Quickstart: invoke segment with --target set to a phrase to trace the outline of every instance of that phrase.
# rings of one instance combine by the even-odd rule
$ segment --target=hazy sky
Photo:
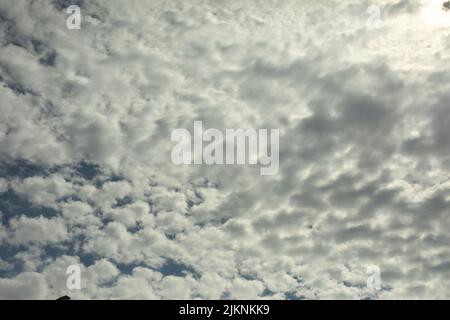
[[[450,298],[450,138],[450,12],[442,11],[442,1],[352,1],[200,0],[184,1],[54,0],[0,0],[0,298],[53,299],[66,293],[73,298],[179,299],[192,298],[353,299]],[[201,120],[206,128],[276,128],[280,130],[280,167],[277,176],[260,176],[258,166],[175,166],[170,160],[172,130],[193,127],[194,120]],[[82,290],[66,290],[66,269],[73,264],[81,265]],[[372,265],[380,266],[382,289],[374,293],[366,288],[366,267]],[[73,3],[81,7],[81,30],[66,29],[67,7]]]

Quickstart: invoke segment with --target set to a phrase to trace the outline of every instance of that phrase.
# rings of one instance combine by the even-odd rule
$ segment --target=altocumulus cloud
[[[435,1],[285,1],[265,0],[227,1],[120,1],[116,0],[62,1],[0,0],[0,219],[0,298],[52,299],[66,293],[66,268],[73,263],[81,267],[82,289],[69,292],[73,298],[214,299],[281,299],[450,298],[448,282],[450,258],[449,218],[450,158],[449,31],[429,15],[442,13]],[[280,167],[277,175],[262,177],[253,166],[176,166],[170,162],[171,132],[177,128],[191,128],[194,120],[201,120],[207,128],[280,128]],[[367,265],[381,266],[382,289],[375,293],[366,289]],[[82,8],[81,30],[66,29],[66,8],[73,3]],[[381,19],[375,28],[370,27],[367,7],[379,5]]]

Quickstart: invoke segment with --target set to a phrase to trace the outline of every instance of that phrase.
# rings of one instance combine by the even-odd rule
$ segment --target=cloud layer
[[[206,299],[357,299],[450,298],[447,279],[450,268],[449,203],[450,179],[449,32],[442,15],[439,1],[309,1],[248,0],[244,1],[60,1],[0,0],[0,159],[0,299],[53,299],[66,293],[74,298],[175,299],[201,298]],[[192,128],[194,120],[202,120],[205,128],[280,128],[280,167],[277,175],[261,177],[258,168],[250,166],[176,166],[170,161],[171,133],[176,128]],[[82,290],[66,290],[66,268],[73,263],[82,266]],[[80,31],[66,29],[66,8],[72,4],[80,5],[83,21]],[[366,266],[381,267],[382,289],[376,293],[366,289]],[[377,4],[380,16],[366,9]]]

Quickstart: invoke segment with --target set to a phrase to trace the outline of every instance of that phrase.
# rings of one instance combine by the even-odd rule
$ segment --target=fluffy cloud
[[[14,279],[0,279],[0,294],[3,299],[42,299],[46,298],[48,290],[47,284],[41,274],[33,272],[26,272],[19,275]]]
[[[9,242],[15,245],[38,244],[57,243],[68,239],[68,234],[63,219],[58,218],[48,219],[41,216],[37,218],[29,218],[25,216],[21,216],[20,218],[15,218],[10,221],[10,229],[12,233],[12,236]]]
[[[380,1],[368,12],[371,1],[201,1],[75,1],[83,15],[81,30],[68,30],[65,25],[67,1],[42,2],[19,0],[13,4],[0,0],[0,95],[2,99],[0,122],[0,220],[0,298],[52,299],[65,293],[77,298],[175,299],[264,298],[284,299],[445,298],[450,294],[444,283],[448,276],[449,254],[449,125],[448,94],[449,30],[437,22],[442,15],[439,1]],[[262,177],[253,166],[176,166],[170,161],[171,133],[175,128],[192,128],[194,120],[202,120],[205,128],[280,128],[280,170],[276,176]],[[82,290],[69,292],[65,286],[68,265],[78,264],[82,272]],[[382,290],[373,294],[366,287],[368,264],[381,267]]]

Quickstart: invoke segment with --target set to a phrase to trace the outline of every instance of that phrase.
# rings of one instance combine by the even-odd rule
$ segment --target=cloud
[[[243,1],[153,1],[143,5],[141,1],[71,1],[80,6],[83,17],[81,30],[66,30],[66,1],[41,2],[18,0],[13,5],[0,1],[0,94],[2,101],[0,120],[0,220],[0,298],[52,299],[65,293],[75,298],[172,299],[235,299],[272,298],[281,299],[448,298],[449,292],[444,284],[449,259],[446,212],[449,190],[448,113],[448,30],[423,22],[425,4],[402,1],[380,1],[380,28],[368,28],[370,1]],[[199,119],[206,128],[280,128],[280,169],[276,176],[262,178],[252,166],[175,166],[170,160],[172,130],[191,127]],[[82,271],[82,290],[69,292],[65,286],[67,266],[77,263]],[[382,290],[374,294],[365,287],[368,264],[381,267]]]
[[[63,241],[68,240],[68,234],[64,222],[61,218],[48,219],[41,216],[37,218],[29,218],[25,216],[21,216],[20,218],[15,218],[10,221],[10,229],[12,233],[12,236],[9,242],[14,245],[24,245],[34,243],[32,244],[44,245],[48,243],[57,243]]]
[[[46,297],[48,289],[46,282],[42,275],[34,272],[27,272],[20,274],[16,279],[0,279],[0,296],[4,299],[43,299]]]

